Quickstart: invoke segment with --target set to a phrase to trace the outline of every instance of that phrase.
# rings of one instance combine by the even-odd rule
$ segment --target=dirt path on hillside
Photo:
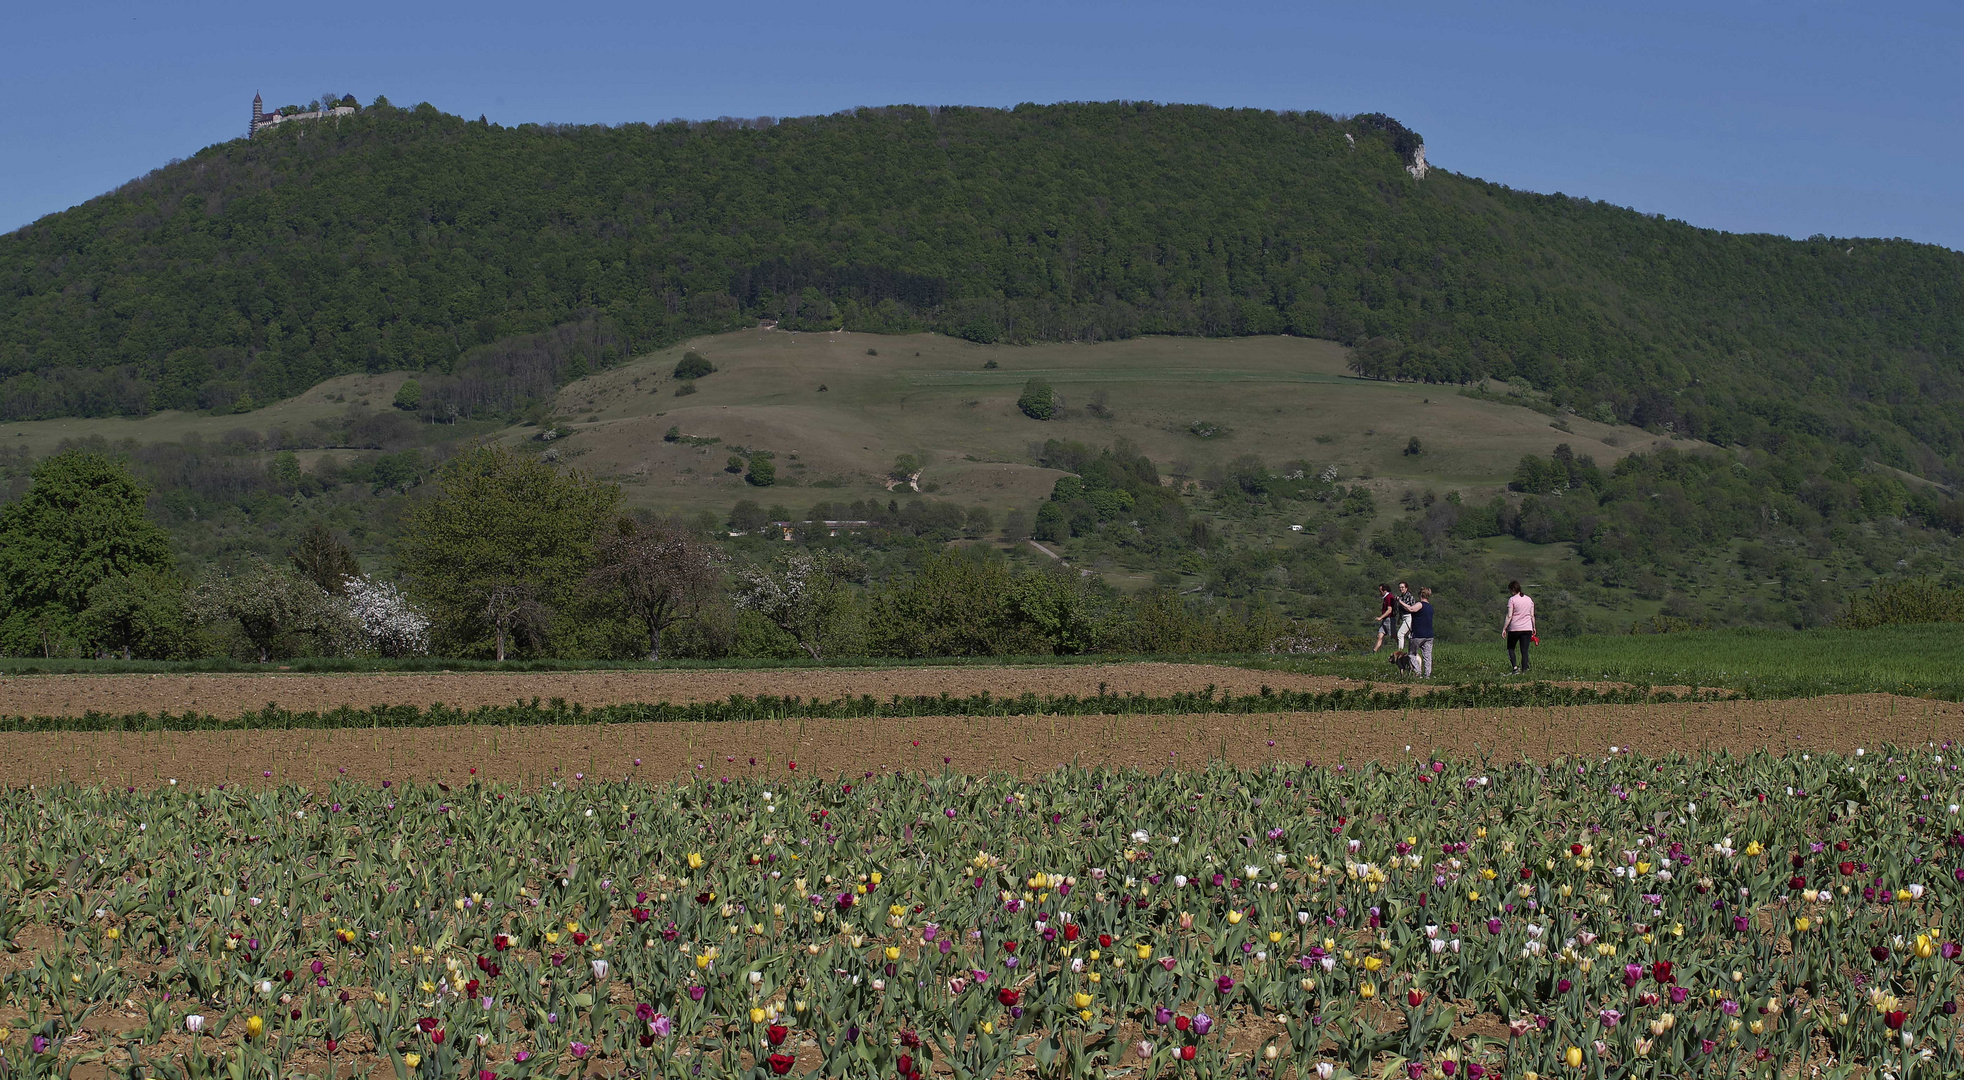
[[[898,769],[1037,772],[1075,761],[1155,768],[1221,759],[1244,765],[1273,761],[1401,761],[1430,754],[1503,758],[1606,754],[1612,745],[1654,754],[1678,750],[1874,750],[1886,743],[1920,746],[1964,737],[1964,704],[1873,694],[1781,701],[1241,715],[793,720],[765,722],[425,728],[390,731],[338,730],[0,734],[0,785],[78,781],[153,786],[174,778],[187,783],[319,783],[334,779],[468,782],[475,767],[478,779],[529,782],[634,776],[661,782],[693,771],[712,776],[785,775],[795,760],[798,774],[830,777]]]

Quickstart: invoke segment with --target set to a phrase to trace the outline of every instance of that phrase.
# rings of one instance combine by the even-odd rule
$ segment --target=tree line
[[[1233,608],[1160,594],[1128,599],[1078,571],[1059,567],[1021,573],[987,550],[938,550],[905,574],[873,581],[863,560],[846,550],[797,547],[755,562],[735,563],[713,535],[720,523],[625,512],[618,486],[507,448],[479,445],[452,456],[430,480],[436,492],[411,508],[397,548],[397,582],[369,576],[349,547],[318,519],[278,560],[253,555],[189,583],[179,572],[166,531],[146,515],[147,488],[120,458],[96,450],[72,449],[38,462],[22,495],[0,510],[0,652],[20,656],[98,655],[173,659],[224,653],[261,661],[300,655],[566,657],[988,656],[1095,652],[1232,652],[1335,647],[1345,639],[1325,625],[1251,607]],[[940,529],[931,517],[867,504],[860,509],[894,528]],[[952,528],[971,523],[957,512]]]

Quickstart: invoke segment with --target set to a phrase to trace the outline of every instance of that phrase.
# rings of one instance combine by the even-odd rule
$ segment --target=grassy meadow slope
[[[1568,418],[1565,432],[1531,409],[1461,396],[1450,388],[1360,379],[1345,371],[1345,349],[1331,342],[1285,337],[1218,339],[1152,337],[1105,343],[989,346],[933,334],[899,336],[748,330],[690,341],[568,385],[556,397],[555,410],[573,434],[558,446],[575,464],[622,483],[631,500],[648,505],[721,511],[746,496],[800,511],[818,501],[840,502],[885,492],[895,459],[906,453],[923,462],[919,490],[936,498],[995,508],[1027,508],[1047,497],[1061,472],[1036,466],[1034,447],[1047,439],[1075,439],[1098,447],[1128,439],[1176,480],[1215,478],[1230,460],[1250,453],[1277,467],[1297,459],[1395,495],[1407,487],[1487,491],[1503,485],[1524,453],[1545,455],[1562,442],[1606,465],[1626,453],[1665,442],[1631,427]],[[732,446],[774,453],[779,483],[759,490],[724,468]],[[1051,382],[1065,406],[1064,417],[1040,422],[1023,415],[1015,401],[1032,376]],[[685,350],[696,349],[720,369],[682,398],[669,372]],[[1226,425],[1225,435],[1202,439],[1190,431],[1195,420]],[[718,444],[698,446],[662,440],[669,428]],[[514,427],[504,437],[525,441],[536,429]],[[1425,453],[1403,453],[1414,435]]]

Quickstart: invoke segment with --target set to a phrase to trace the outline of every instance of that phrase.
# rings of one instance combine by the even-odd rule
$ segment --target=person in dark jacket
[[[1399,606],[1410,615],[1410,626],[1407,650],[1411,660],[1413,673],[1422,678],[1428,678],[1432,675],[1434,635],[1434,610],[1431,602],[1432,590],[1428,587],[1420,589],[1416,603],[1399,600]]]

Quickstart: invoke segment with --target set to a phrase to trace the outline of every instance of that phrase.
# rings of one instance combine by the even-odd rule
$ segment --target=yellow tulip
[[[405,1055],[404,1061],[406,1066],[412,1070],[418,1068],[422,1060],[420,1054],[412,1052]]]
[[[1076,1008],[1080,1009],[1084,1009],[1089,1007],[1093,1000],[1092,996],[1086,993],[1080,992],[1073,995],[1073,1003]]]
[[[900,949],[895,946],[888,946],[885,950],[886,959],[890,961],[897,961],[900,957]]]
[[[1572,1068],[1580,1068],[1583,1063],[1583,1052],[1580,1047],[1571,1046],[1565,1051],[1564,1059],[1567,1065]]]
[[[1093,972],[1088,975],[1089,981],[1094,984],[1098,984],[1101,983],[1101,973]]]
[[[1748,856],[1757,856],[1763,853],[1763,849],[1759,842],[1755,840],[1749,843],[1744,852]]]
[[[263,1033],[265,1025],[263,1018],[258,1015],[251,1015],[247,1021],[247,1031],[248,1037],[257,1037]]]
[[[881,884],[883,880],[883,876],[881,872],[875,871],[870,874],[870,880],[872,884],[877,885]]]
[[[753,1007],[749,1012],[750,1021],[754,1024],[760,1024],[764,1022],[766,1018],[766,1014],[765,1010],[759,1007]]]
[[[1916,957],[1923,959],[1928,959],[1935,955],[1935,947],[1928,935],[1920,935],[1916,938],[1914,950]]]
[[[1136,956],[1141,961],[1151,960],[1153,948],[1147,944],[1141,944],[1136,947]]]
[[[1369,956],[1364,959],[1363,965],[1367,971],[1374,973],[1378,972],[1382,967],[1384,962],[1383,959],[1377,956]]]
[[[1810,919],[1804,915],[1795,919],[1794,927],[1797,932],[1804,932],[1808,931],[1811,925]]]
[[[1376,986],[1372,983],[1367,982],[1360,985],[1358,989],[1358,994],[1361,999],[1368,1000],[1374,998],[1376,991]]]
[[[980,1026],[985,1034],[993,1034],[993,1023],[990,1021],[984,1021]]]
[[[546,941],[549,945],[558,943],[559,935],[556,931],[547,931],[544,936]]]
[[[566,924],[566,930],[570,933],[577,933],[579,930],[579,923],[576,921],[568,921]]]
[[[704,857],[698,852],[691,852],[687,857],[687,862],[691,869],[699,869],[703,867],[704,863]]]
[[[1082,1021],[1089,1023],[1093,1017],[1093,1013],[1087,1009],[1085,1010],[1081,1010],[1079,1014]]]
[[[1268,937],[1270,943],[1273,944],[1281,942],[1283,935],[1277,931],[1271,931]],[[1142,954],[1141,959],[1146,959],[1147,957]]]
[[[1244,917],[1243,913],[1237,910],[1231,910],[1228,914],[1227,918],[1230,925],[1237,925],[1242,922]]]

